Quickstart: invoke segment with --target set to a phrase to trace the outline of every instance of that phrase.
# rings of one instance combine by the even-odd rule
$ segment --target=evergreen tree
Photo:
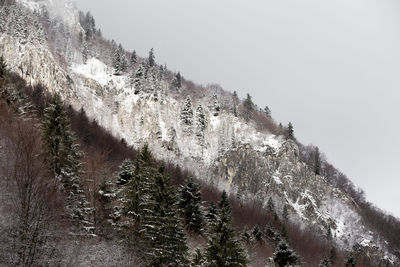
[[[173,85],[176,89],[180,89],[182,85],[181,84],[181,75],[179,71],[175,76],[172,83]]]
[[[316,175],[320,175],[321,173],[321,162],[319,148],[317,147],[315,148],[314,159],[314,171]]]
[[[0,56],[0,79],[5,77],[6,71],[7,66],[5,60],[3,56]]]
[[[274,215],[276,214],[275,206],[271,197],[270,197],[267,202],[267,208],[270,213]]]
[[[129,159],[125,159],[119,168],[119,171],[117,177],[117,184],[122,185],[126,184],[128,182],[132,179],[134,170],[134,163]]]
[[[233,112],[235,117],[239,116],[238,115],[237,107],[239,103],[239,99],[236,91],[234,91],[232,96],[233,100]]]
[[[352,252],[350,252],[346,260],[345,261],[345,266],[348,267],[354,267],[356,265],[356,261],[354,257]]]
[[[86,230],[90,231],[94,230],[88,218],[91,211],[81,188],[81,167],[82,165],[80,161],[82,155],[75,141],[75,138],[70,128],[69,121],[60,96],[56,93],[50,104],[45,110],[42,124],[43,130],[43,141],[45,145],[45,158],[48,165],[50,173],[55,177],[57,186],[59,181],[62,188],[68,197],[69,202],[68,207],[73,218],[80,220],[83,224]]]
[[[331,264],[326,256],[325,255],[321,261],[320,260],[319,267],[331,267]]]
[[[264,111],[264,112],[268,118],[271,118],[271,111],[268,106],[265,106]]]
[[[291,122],[289,122],[287,129],[287,137],[290,139],[294,139],[294,131],[293,126]]]
[[[217,217],[217,212],[218,214],[217,208],[214,203],[211,203],[210,205],[207,213],[206,216],[207,219],[210,224],[215,222]]]
[[[246,120],[249,120],[251,117],[255,106],[250,95],[251,94],[247,94],[246,98],[243,104],[245,109],[245,113],[244,114]]]
[[[119,46],[114,48],[113,64],[114,72],[115,75],[120,75],[127,70],[127,61],[126,57],[125,52],[121,44]]]
[[[145,88],[143,88],[144,80],[143,82],[144,76],[144,69],[142,65],[141,66],[140,64],[135,73],[135,75],[134,79],[133,84],[135,88],[134,94],[138,94],[140,92]]]
[[[181,210],[184,220],[186,227],[191,231],[198,233],[200,233],[205,225],[205,221],[203,212],[201,204],[202,203],[200,190],[198,184],[197,185],[190,176],[180,188],[180,193],[179,206]]]
[[[174,189],[170,184],[169,178],[160,170],[156,173],[154,168],[147,167],[153,180],[153,187],[142,195],[142,200],[140,206],[141,211],[140,218],[140,229],[139,231],[148,243],[146,254],[150,260],[150,266],[184,266],[188,264],[187,255],[188,250],[184,232],[179,219],[177,207],[176,193]]]
[[[256,240],[260,242],[263,240],[263,234],[258,225],[255,225],[252,232],[255,239]]]
[[[88,59],[88,53],[89,55],[88,47],[86,42],[83,43],[82,55],[83,63],[86,64]]]
[[[193,124],[193,113],[192,104],[190,99],[189,96],[186,99],[186,100],[183,107],[182,108],[180,116],[181,123],[185,126],[186,130],[186,131],[190,132],[190,128]]]
[[[133,51],[130,58],[130,64],[133,65],[137,63],[137,57],[136,52],[134,49]]]
[[[288,211],[288,207],[287,204],[285,204],[283,209],[282,216],[284,220],[284,221],[288,221],[289,217]]]
[[[203,255],[200,249],[197,248],[195,251],[192,262],[191,266],[197,267],[201,266],[205,266],[205,262],[206,263]]]
[[[217,219],[215,223],[211,227],[208,243],[205,254],[207,261],[207,266],[224,267],[233,266],[247,266],[248,260],[245,251],[242,246],[241,242],[236,236],[236,234],[232,226],[231,209],[225,190],[219,203],[219,209]]]
[[[200,146],[203,147],[205,146],[205,140],[204,142],[206,125],[206,120],[203,108],[201,105],[199,105],[196,110],[196,127],[197,125],[196,131],[196,135]]]
[[[220,106],[217,95],[215,94],[214,93],[212,97],[212,101],[213,109],[212,107],[213,114],[214,116],[218,116],[220,111]]]
[[[148,63],[149,67],[153,67],[155,65],[155,61],[154,50],[152,47],[151,50],[149,52]]]
[[[274,253],[273,258],[274,262],[278,267],[282,267],[289,266],[295,264],[299,261],[299,257],[298,256],[294,251],[290,249],[285,241],[281,241],[278,245]]]

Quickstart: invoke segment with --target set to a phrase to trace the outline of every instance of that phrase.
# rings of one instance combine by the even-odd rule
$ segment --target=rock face
[[[59,92],[63,98],[77,109],[84,108],[88,116],[95,120],[118,137],[124,138],[127,143],[139,148],[147,142],[158,158],[182,164],[200,177],[220,187],[236,193],[244,200],[256,198],[266,204],[269,198],[273,198],[279,217],[286,204],[289,212],[289,219],[308,226],[312,225],[317,227],[323,236],[329,229],[336,243],[348,249],[357,243],[386,251],[384,241],[364,226],[358,213],[358,208],[349,196],[337,188],[332,187],[323,176],[316,175],[299,157],[299,149],[296,143],[281,136],[277,136],[265,131],[259,133],[254,122],[248,122],[235,116],[230,107],[231,95],[226,92],[205,88],[202,92],[181,91],[173,90],[162,72],[154,70],[144,90],[136,93],[129,74],[117,76],[113,75],[113,69],[105,63],[108,59],[101,60],[91,56],[84,65],[81,59],[81,47],[71,47],[63,54],[63,58],[69,58],[64,67],[56,57],[57,53],[53,51],[45,38],[22,43],[8,28],[8,24],[0,22],[0,50],[7,61],[9,68],[19,74],[30,84],[43,83],[52,93]],[[68,5],[70,14],[66,14],[61,20],[72,35],[78,35],[82,30],[77,19],[77,11]],[[193,123],[185,126],[181,119],[181,112],[188,95],[191,100],[193,115]],[[200,104],[204,110],[205,128],[201,130],[196,111]],[[36,1],[19,1],[35,10],[40,9]],[[50,10],[55,9],[53,1],[38,1]],[[215,103],[218,103],[218,113],[215,112]]]

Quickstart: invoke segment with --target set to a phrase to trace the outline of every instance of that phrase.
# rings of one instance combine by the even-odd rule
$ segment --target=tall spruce
[[[192,104],[189,96],[188,96],[185,101],[183,106],[181,110],[180,117],[181,124],[184,126],[184,130],[187,132],[191,132],[191,127],[193,124],[193,113]]]
[[[155,59],[154,50],[152,47],[151,50],[149,52],[148,63],[149,67],[151,67],[155,66]]]
[[[273,257],[274,262],[278,267],[282,267],[291,266],[299,262],[299,256],[291,249],[290,249],[285,241],[281,241],[276,248]]]
[[[184,233],[179,216],[179,211],[177,203],[177,192],[171,184],[169,178],[164,172],[163,166],[158,169],[154,167],[155,161],[147,145],[145,145],[141,150],[135,162],[135,169],[132,177],[126,186],[126,199],[125,203],[126,213],[134,219],[137,231],[144,241],[144,257],[149,266],[185,266],[188,264],[187,255],[188,250]]]
[[[248,261],[246,253],[243,247],[240,238],[238,238],[236,233],[232,226],[231,208],[225,190],[219,203],[219,209],[217,219],[211,226],[209,239],[205,254],[207,263],[206,266],[224,267],[233,266],[247,266]]]
[[[168,176],[164,174],[162,169],[157,171],[150,167],[148,170],[153,180],[153,188],[147,192],[142,196],[141,207],[142,212],[140,215],[140,228],[139,233],[144,237],[148,244],[146,254],[150,260],[150,266],[184,266],[188,264],[187,254],[188,252],[185,235],[178,214],[176,193],[170,182]]]
[[[294,139],[294,131],[293,126],[291,122],[288,123],[287,132],[287,137],[290,139]]]
[[[48,165],[50,173],[54,176],[56,186],[60,186],[67,197],[68,201],[67,208],[73,218],[79,220],[83,225],[86,230],[92,233],[94,229],[89,219],[92,209],[88,207],[88,203],[82,189],[82,184],[81,177],[82,171],[81,169],[82,165],[81,161],[82,154],[79,150],[79,147],[71,130],[68,117],[59,94],[55,94],[51,102],[44,112],[44,118],[42,123],[43,131],[43,141],[45,145],[45,158]]]
[[[133,50],[133,51],[130,58],[130,62],[131,66],[132,66],[137,63],[137,55],[135,50]]]
[[[216,205],[212,202],[210,205],[206,214],[206,217],[209,223],[211,224],[215,222],[217,218],[217,213],[218,213]]]
[[[119,168],[119,171],[117,177],[117,184],[122,185],[126,184],[128,182],[132,179],[134,172],[134,163],[129,159],[125,159]]]
[[[179,206],[181,210],[182,216],[183,216],[185,225],[187,229],[196,233],[200,233],[205,225],[205,220],[202,205],[201,195],[199,185],[193,181],[193,178],[189,177],[181,187],[179,193],[180,193]]]
[[[1,54],[0,59],[0,79],[5,77],[6,71],[6,66],[7,68],[6,63],[4,58]]]
[[[181,79],[181,75],[179,71],[175,76],[172,82],[172,84],[176,89],[180,89],[182,85]]]
[[[319,267],[331,267],[331,264],[329,260],[325,255],[322,260],[320,262],[318,266]]]
[[[317,175],[321,175],[321,161],[319,149],[318,147],[315,148],[314,157],[314,173]]]
[[[145,88],[143,88],[144,82],[145,70],[142,64],[141,63],[135,72],[133,79],[133,74],[132,74],[131,78],[131,82],[133,80],[132,84],[134,85],[135,91],[134,89],[134,94],[138,94],[140,92]]]

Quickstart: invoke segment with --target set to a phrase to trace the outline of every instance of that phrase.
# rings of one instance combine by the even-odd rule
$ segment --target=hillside
[[[17,1],[0,1],[0,55],[4,56],[9,77],[2,84],[3,100],[20,111],[14,112],[8,106],[2,114],[5,122],[10,115],[18,123],[27,123],[37,131],[34,123],[25,122],[24,115],[42,124],[44,108],[50,106],[52,96],[59,95],[68,109],[69,119],[73,131],[84,153],[85,173],[82,177],[83,190],[90,207],[96,207],[96,192],[105,191],[100,177],[92,184],[93,177],[104,176],[111,194],[123,191],[115,179],[124,158],[137,159],[137,151],[148,145],[158,169],[164,163],[173,184],[180,184],[191,175],[201,185],[205,208],[218,201],[223,190],[229,193],[234,225],[238,231],[258,225],[266,237],[261,246],[255,240],[245,246],[253,267],[272,263],[269,259],[285,231],[290,245],[299,253],[305,266],[316,266],[322,258],[335,248],[339,259],[333,264],[339,267],[350,252],[357,256],[361,266],[375,266],[382,264],[398,266],[400,254],[400,222],[371,205],[347,177],[326,161],[315,147],[304,147],[290,128],[281,126],[252,102],[250,96],[242,100],[232,93],[224,90],[218,85],[200,86],[158,64],[152,50],[149,57],[134,56],[120,45],[103,37],[91,15],[80,12],[69,2],[21,0]],[[109,221],[114,213],[110,211],[120,206],[119,199],[112,199],[99,218],[91,215],[89,231],[93,238],[82,241],[83,255],[90,255],[90,243],[106,247],[99,258],[107,258],[107,246],[118,246],[114,256],[107,259],[109,265],[126,251],[118,240],[128,239],[120,231],[121,225]],[[187,232],[190,255],[194,253],[194,248],[204,248],[208,237],[195,235]],[[25,110],[25,101],[32,104],[32,109]],[[13,139],[3,133],[3,140]],[[71,236],[67,239],[72,243],[75,237]],[[133,265],[133,261],[119,264]],[[134,258],[141,252],[135,251]],[[83,260],[76,264],[84,265]],[[60,7],[66,11],[60,13]]]

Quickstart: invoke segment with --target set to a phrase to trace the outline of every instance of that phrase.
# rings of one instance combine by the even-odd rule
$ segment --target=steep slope
[[[86,21],[69,2],[44,0],[40,1],[21,0],[19,5],[3,6],[0,12],[0,50],[12,71],[18,73],[30,84],[43,84],[53,92],[57,92],[76,109],[83,108],[88,116],[129,144],[138,147],[148,143],[159,159],[182,164],[207,182],[236,194],[242,202],[254,199],[262,201],[266,207],[268,198],[273,199],[278,215],[282,217],[284,206],[288,207],[290,221],[299,223],[305,227],[316,227],[324,237],[329,231],[337,245],[350,250],[357,244],[367,248],[380,257],[396,260],[385,240],[364,224],[357,204],[346,192],[328,182],[328,178],[314,173],[311,167],[301,160],[301,150],[296,142],[281,135],[272,128],[260,127],[260,123],[253,118],[249,120],[244,116],[235,116],[236,107],[243,114],[247,111],[240,102],[233,104],[236,100],[233,95],[216,86],[201,87],[185,81],[181,88],[173,85],[174,74],[159,66],[146,67],[147,61],[140,58],[121,75],[112,67],[113,55],[117,47],[115,43],[106,41],[98,34],[92,34],[97,30],[82,24]],[[143,77],[136,81],[138,70],[142,66],[145,70]],[[61,6],[66,12],[59,12]],[[130,57],[129,53],[124,52],[125,56]]]

